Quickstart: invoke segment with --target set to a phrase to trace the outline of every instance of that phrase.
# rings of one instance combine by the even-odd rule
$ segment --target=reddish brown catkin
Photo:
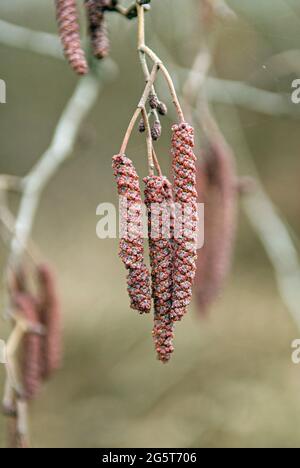
[[[199,251],[198,260],[198,268],[195,289],[196,296],[200,311],[205,312],[212,302],[218,298],[231,267],[233,249],[237,220],[237,202],[238,194],[236,186],[236,173],[234,157],[230,148],[227,143],[221,135],[216,135],[213,141],[208,144],[204,154],[204,161],[206,176],[205,217],[205,243],[204,248]]]
[[[76,0],[55,0],[56,8],[56,13],[60,37],[64,50],[65,55],[74,71],[80,75],[84,75],[89,71],[84,52],[81,46],[79,21],[76,4]]]
[[[24,387],[24,395],[20,395],[27,400],[33,400],[39,393],[41,386],[41,370],[40,366],[41,348],[41,336],[37,335],[29,330],[24,336],[22,344],[21,363],[22,382]],[[27,320],[29,324],[35,325],[39,325],[38,307],[34,299],[28,294],[16,293],[13,298],[13,302],[17,312],[23,316]]]
[[[172,305],[173,265],[173,226],[174,212],[172,192],[172,186],[165,176],[150,176],[144,179],[145,185],[145,203],[147,207],[148,219],[148,229],[150,260],[152,275],[152,294],[154,301],[154,321],[153,336],[157,353],[158,359],[164,363],[169,361],[174,350],[173,342],[174,334],[174,324],[171,319]]]
[[[110,46],[108,37],[106,20],[105,15],[105,10],[108,4],[107,0],[85,0],[85,4],[87,13],[88,24],[89,34],[91,39],[91,43],[94,56],[100,59],[105,58],[109,53],[109,46]]]
[[[122,213],[122,227],[127,231],[122,233],[122,237],[120,241],[120,249],[119,254],[128,272],[127,283],[128,281],[128,291],[131,302],[131,307],[141,313],[149,313],[151,309],[150,277],[148,269],[144,262],[143,232],[142,213],[142,202],[141,193],[139,185],[139,178],[131,160],[124,155],[120,155],[113,156],[113,168],[115,177],[117,182],[118,192],[121,198],[122,210],[125,214]],[[124,203],[126,206],[123,210]]]
[[[191,300],[192,294],[192,287],[195,275],[197,253],[196,249],[197,231],[197,201],[195,156],[193,152],[194,142],[194,130],[188,123],[183,123],[173,126],[172,146],[174,190],[174,200],[176,204],[176,224],[174,240],[174,265],[173,288],[173,304],[172,317],[174,321],[178,321],[182,319]]]
[[[43,378],[49,378],[54,372],[60,368],[62,357],[62,334],[61,311],[60,303],[57,290],[55,275],[51,268],[46,264],[39,266],[37,271],[39,287],[40,287],[40,299],[39,303],[40,309],[40,321],[45,329],[45,335],[42,340],[41,357],[41,372]]]

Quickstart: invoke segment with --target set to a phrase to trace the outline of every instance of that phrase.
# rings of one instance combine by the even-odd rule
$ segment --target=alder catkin
[[[151,309],[150,277],[148,269],[144,262],[143,232],[142,213],[142,201],[139,183],[139,178],[131,160],[124,155],[119,154],[113,157],[113,168],[122,207],[122,233],[120,243],[119,255],[128,271],[128,291],[131,302],[131,307],[141,313],[149,313]]]
[[[40,323],[44,326],[45,332],[45,336],[43,336],[41,351],[41,372],[44,379],[49,378],[54,372],[60,368],[62,357],[62,325],[61,308],[57,290],[55,275],[51,268],[46,263],[38,267],[37,272],[39,287],[39,309]]]
[[[237,222],[237,203],[238,193],[236,184],[237,178],[234,157],[230,148],[222,135],[215,134],[214,141],[209,142],[206,146],[203,157],[204,161],[200,169],[202,173],[199,177],[206,178],[205,198],[198,201],[205,202],[205,217],[204,221],[205,237],[204,247],[198,251],[197,274],[195,284],[195,293],[200,312],[205,312],[212,302],[218,298],[231,267],[234,241]]]
[[[172,317],[174,321],[178,321],[182,319],[192,298],[192,286],[195,278],[197,251],[196,249],[197,233],[197,201],[196,178],[196,158],[193,151],[194,143],[194,130],[187,122],[172,126],[172,147],[174,191],[174,200],[176,204],[176,217],[174,241],[174,264],[173,287],[173,304]]]
[[[87,13],[89,36],[90,35],[93,54],[97,59],[102,59],[108,56],[110,46],[107,29],[107,25],[105,15],[105,10],[108,6],[110,2],[106,0],[85,0],[85,4]]]
[[[145,203],[147,208],[148,220],[148,233],[150,261],[152,276],[152,296],[154,300],[154,321],[153,336],[157,353],[158,359],[165,363],[169,361],[174,350],[173,342],[174,334],[174,325],[171,319],[172,307],[173,263],[173,239],[174,207],[172,193],[172,186],[166,177],[160,176],[149,176],[144,179],[145,185]]]
[[[39,393],[41,386],[41,369],[40,365],[41,351],[41,336],[29,330],[29,331],[25,333],[22,343],[21,362],[21,367],[22,381],[24,389],[24,395],[21,396],[27,400],[33,400]],[[39,325],[39,316],[37,304],[33,297],[28,294],[16,293],[12,300],[16,311],[24,317],[29,324],[34,326]]]
[[[65,55],[71,66],[76,73],[80,75],[84,75],[89,71],[84,52],[81,46],[79,21],[76,4],[76,0],[55,0],[57,21],[59,29],[59,34],[63,47]]]

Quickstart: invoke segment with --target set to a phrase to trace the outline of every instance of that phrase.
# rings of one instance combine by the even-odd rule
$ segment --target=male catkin
[[[38,267],[37,273],[39,288],[39,315],[40,323],[44,326],[45,332],[45,336],[43,337],[41,351],[41,372],[44,379],[50,377],[54,372],[60,368],[62,357],[62,323],[60,302],[59,300],[54,272],[52,270],[47,264],[43,264]]]
[[[81,46],[79,22],[76,4],[76,0],[55,0],[56,8],[56,13],[59,30],[59,34],[63,47],[65,55],[71,66],[76,73],[80,75],[84,75],[89,71],[84,52]]]
[[[158,359],[164,362],[168,362],[174,350],[173,341],[174,336],[173,331],[174,325],[171,319],[172,307],[173,273],[173,250],[174,208],[172,192],[172,186],[166,177],[160,176],[149,176],[144,179],[145,185],[145,203],[147,207],[148,221],[149,252],[152,276],[152,296],[154,300],[154,323],[153,336],[157,353]]]
[[[142,217],[142,201],[139,183],[139,178],[131,160],[124,155],[119,154],[113,157],[113,167],[114,173],[117,183],[118,192],[121,199],[121,203],[125,203],[124,214],[122,221],[123,229],[122,237],[120,241],[120,246],[119,255],[128,271],[128,291],[131,302],[131,307],[141,313],[149,313],[151,308],[150,275],[144,261],[143,232]]]
[[[105,11],[108,6],[109,2],[106,0],[85,0],[85,4],[86,8],[88,23],[88,29],[91,40],[93,54],[96,58],[101,59],[105,58],[109,53],[109,47],[110,45],[108,36],[106,20],[105,15]]]
[[[192,287],[195,275],[197,254],[196,250],[197,230],[197,201],[196,178],[196,158],[193,151],[194,143],[194,130],[188,123],[183,123],[173,126],[172,146],[173,168],[174,192],[174,200],[176,204],[176,217],[174,241],[174,264],[173,287],[173,304],[172,317],[174,321],[178,321],[182,319],[192,298]]]

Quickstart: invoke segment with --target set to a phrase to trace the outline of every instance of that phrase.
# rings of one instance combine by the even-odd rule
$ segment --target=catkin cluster
[[[125,220],[126,225],[130,222],[133,226],[133,232],[139,234],[132,238],[122,236],[120,243],[120,255],[129,273],[143,270],[143,283],[139,280],[136,284],[132,283],[128,289],[132,306],[143,312],[145,303],[149,312],[151,308],[151,296],[154,304],[154,318],[153,337],[157,354],[159,360],[165,363],[169,361],[174,350],[174,324],[183,317],[191,300],[193,283],[196,269],[197,209],[196,175],[195,156],[193,152],[194,140],[194,132],[192,127],[186,123],[182,123],[173,127],[172,147],[173,165],[173,187],[166,177],[152,174],[144,179],[145,187],[145,204],[147,209],[149,250],[151,273],[152,295],[149,286],[149,274],[144,262],[144,250],[141,236],[142,230],[142,222],[141,209],[142,202],[138,176],[130,159],[123,155],[113,156],[113,167],[122,204],[122,199],[126,201]],[[130,214],[130,208],[135,205],[139,207]],[[123,220],[125,213],[121,213]]]
[[[59,30],[59,34],[63,47],[64,53],[72,68],[78,75],[85,75],[88,71],[88,66],[84,51],[81,44],[79,18],[77,9],[76,0],[55,0],[57,21]],[[98,59],[102,59],[108,55],[109,51],[109,43],[105,13],[108,11],[115,11],[117,0],[85,0],[86,13],[88,26],[88,31],[90,38],[93,55]]]
[[[44,380],[49,377],[60,367],[62,354],[62,336],[61,313],[54,273],[48,265],[44,264],[37,267],[37,285],[38,293],[34,294],[30,291],[24,270],[20,270],[13,275],[10,290],[13,306],[16,316],[21,316],[27,322],[27,330],[22,340],[21,365],[21,377],[23,389],[23,393],[21,397],[27,400],[33,400],[38,394]]]
[[[56,8],[56,13],[60,37],[63,47],[65,55],[71,66],[76,73],[80,75],[86,74],[88,70],[88,67],[84,52],[81,46],[79,23],[76,0],[55,0]]]

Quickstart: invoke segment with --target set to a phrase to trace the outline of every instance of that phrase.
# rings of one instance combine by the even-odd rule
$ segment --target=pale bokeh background
[[[207,319],[201,321],[193,309],[176,331],[176,351],[170,365],[164,367],[156,361],[151,338],[151,319],[139,317],[129,309],[125,286],[125,271],[117,255],[117,241],[96,239],[96,206],[103,201],[116,201],[116,192],[111,169],[111,157],[118,149],[127,124],[142,89],[142,78],[135,50],[135,24],[111,15],[112,56],[120,65],[120,76],[106,87],[82,128],[72,159],[62,167],[45,192],[35,224],[34,239],[44,254],[56,267],[63,301],[65,334],[65,360],[63,369],[45,389],[32,409],[32,425],[35,447],[300,447],[300,368],[291,363],[291,342],[300,335],[280,299],[272,269],[259,241],[242,214],[233,271],[224,294]],[[8,104],[0,106],[0,173],[25,174],[48,146],[58,118],[75,85],[76,79],[65,63],[4,46],[0,44],[0,78],[5,79],[8,87]],[[298,47],[300,31],[300,6],[298,1],[269,0],[230,0],[240,17],[238,23],[223,26],[218,46],[216,69],[220,77],[251,82],[267,89],[289,93],[291,81],[296,75],[279,78],[263,66],[268,57],[283,50]],[[269,117],[240,109],[240,117],[261,176],[267,191],[286,218],[296,238],[300,231],[299,204],[299,121],[287,118]],[[148,38],[153,45],[157,35],[181,66],[189,67],[199,44],[197,0],[153,0],[153,10],[149,17]],[[53,1],[1,0],[0,18],[38,30],[56,32]],[[144,141],[137,135],[133,140],[130,153],[141,175],[147,174]],[[236,129],[226,118],[227,107],[217,106],[217,111],[229,141],[233,144]],[[168,163],[170,121],[166,120],[166,127],[159,152],[164,168]],[[2,416],[0,422],[0,445],[4,446],[5,428]],[[1,245],[1,265],[5,266],[6,248]],[[8,330],[2,321],[0,338],[6,338]],[[2,388],[4,373],[0,367],[0,383]]]

